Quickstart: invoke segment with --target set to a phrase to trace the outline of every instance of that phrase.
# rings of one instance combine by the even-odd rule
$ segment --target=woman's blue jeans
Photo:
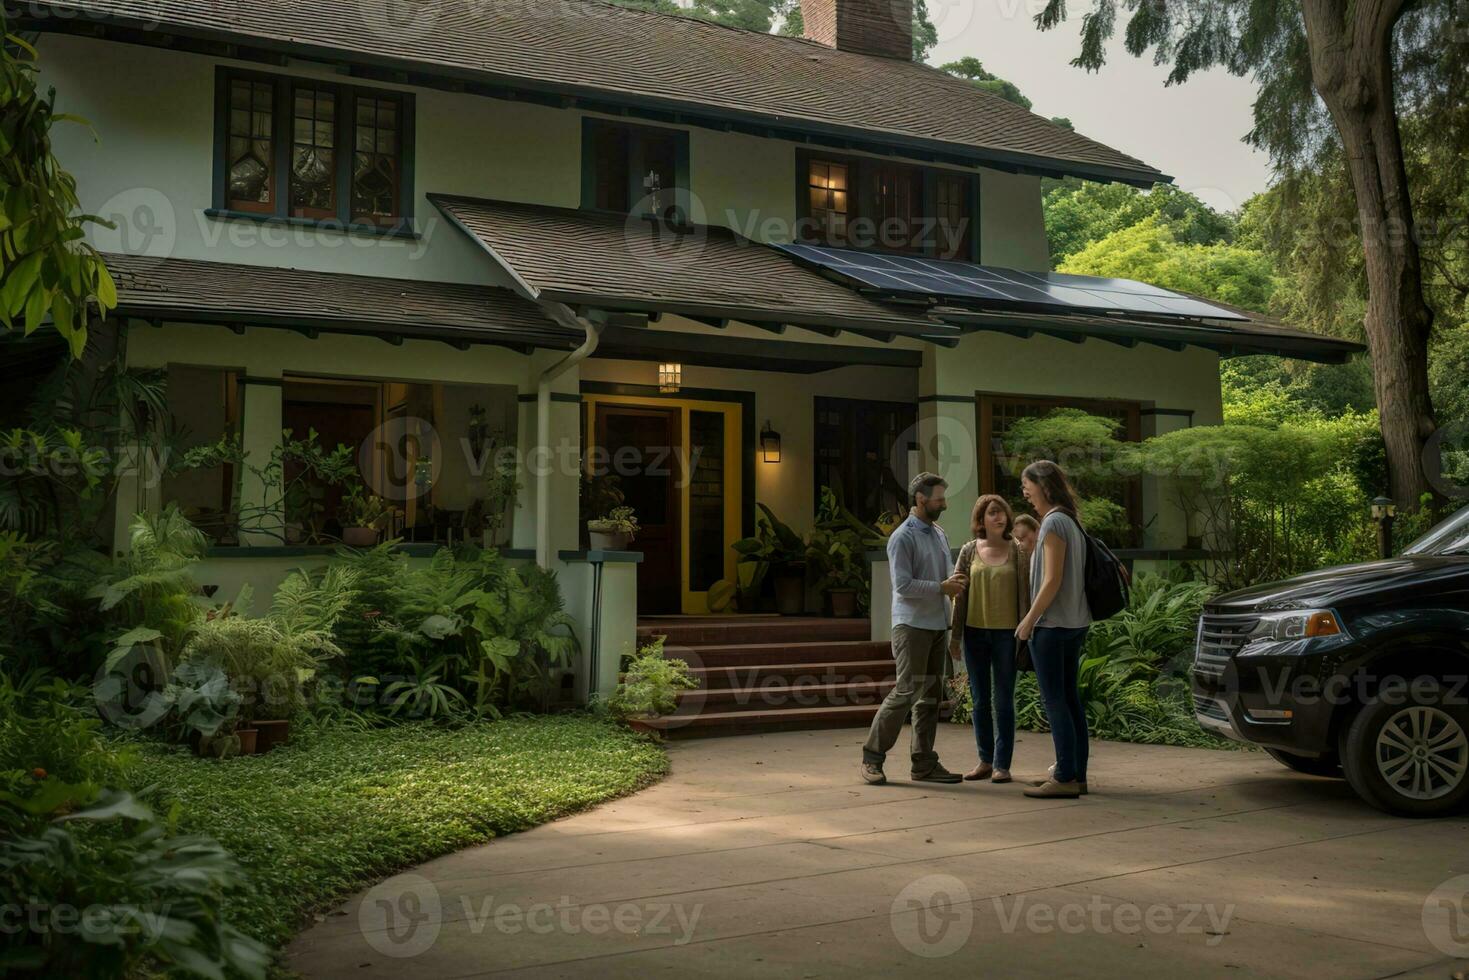
[[[1053,778],[1058,782],[1087,781],[1088,732],[1085,708],[1080,699],[1078,687],[1078,675],[1081,653],[1089,628],[1036,627],[1033,631],[1029,647],[1042,701],[1055,745],[1056,764]]]
[[[976,628],[965,625],[964,630],[963,652],[973,704],[972,719],[981,761],[1007,771],[1011,765],[1015,733],[1014,697],[1016,670],[1016,642],[1013,630]]]

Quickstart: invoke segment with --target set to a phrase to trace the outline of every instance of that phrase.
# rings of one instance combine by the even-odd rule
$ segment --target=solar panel
[[[865,287],[900,295],[919,295],[1004,308],[1061,309],[1090,312],[1116,312],[1162,316],[1239,320],[1250,319],[1233,311],[1145,283],[1130,280],[1047,272],[1032,272],[954,261],[800,244],[774,246],[804,263],[823,269]]]

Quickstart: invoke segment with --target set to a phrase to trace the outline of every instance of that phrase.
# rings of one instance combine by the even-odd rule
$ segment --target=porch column
[[[1189,535],[1188,516],[1181,506],[1174,481],[1168,478],[1144,473],[1141,478],[1142,514],[1145,525],[1143,547],[1173,549],[1186,547]],[[1192,426],[1193,410],[1153,407],[1141,409],[1141,436],[1145,439]]]
[[[536,546],[536,481],[541,470],[547,472],[550,480],[550,502],[551,555],[556,556],[561,550],[575,550],[579,544],[580,440],[581,406],[579,388],[580,370],[574,367],[552,381],[550,432],[544,434],[537,431],[537,382],[543,371],[566,356],[562,351],[537,350],[528,360],[528,370],[518,387],[518,424],[522,490],[517,494],[513,525],[512,547],[533,550]]]
[[[281,446],[283,422],[282,403],[282,381],[280,369],[255,369],[241,378],[241,445],[245,455],[245,466],[240,476],[240,512],[249,515],[249,529],[242,529],[240,537],[242,545],[276,545],[284,543],[285,519],[283,501],[283,484],[278,473],[274,485],[268,485],[251,471],[251,467],[263,470],[269,465],[273,453]]]
[[[964,378],[959,357],[951,349],[925,344],[919,375],[918,432],[919,469],[939,473],[947,482],[948,509],[939,521],[953,548],[957,549],[970,538],[969,522],[970,513],[979,493],[979,482],[974,386],[972,378]],[[972,335],[965,339],[972,344],[979,335]]]

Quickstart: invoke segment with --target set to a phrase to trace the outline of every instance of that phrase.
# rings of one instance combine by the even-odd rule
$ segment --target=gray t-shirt
[[[1042,627],[1077,628],[1089,625],[1092,621],[1085,595],[1085,572],[1086,542],[1080,527],[1070,516],[1058,510],[1052,510],[1042,520],[1031,559],[1030,582],[1032,602],[1041,589],[1044,578],[1044,544],[1049,535],[1055,534],[1062,538],[1066,545],[1060,590],[1036,625]]]

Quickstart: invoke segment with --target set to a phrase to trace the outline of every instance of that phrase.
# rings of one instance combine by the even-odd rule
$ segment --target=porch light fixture
[[[781,459],[781,438],[779,433],[774,431],[768,419],[760,434],[760,442],[763,461],[767,463],[778,463]]]
[[[682,366],[680,363],[660,363],[658,367],[658,385],[660,393],[676,393],[680,390]]]

